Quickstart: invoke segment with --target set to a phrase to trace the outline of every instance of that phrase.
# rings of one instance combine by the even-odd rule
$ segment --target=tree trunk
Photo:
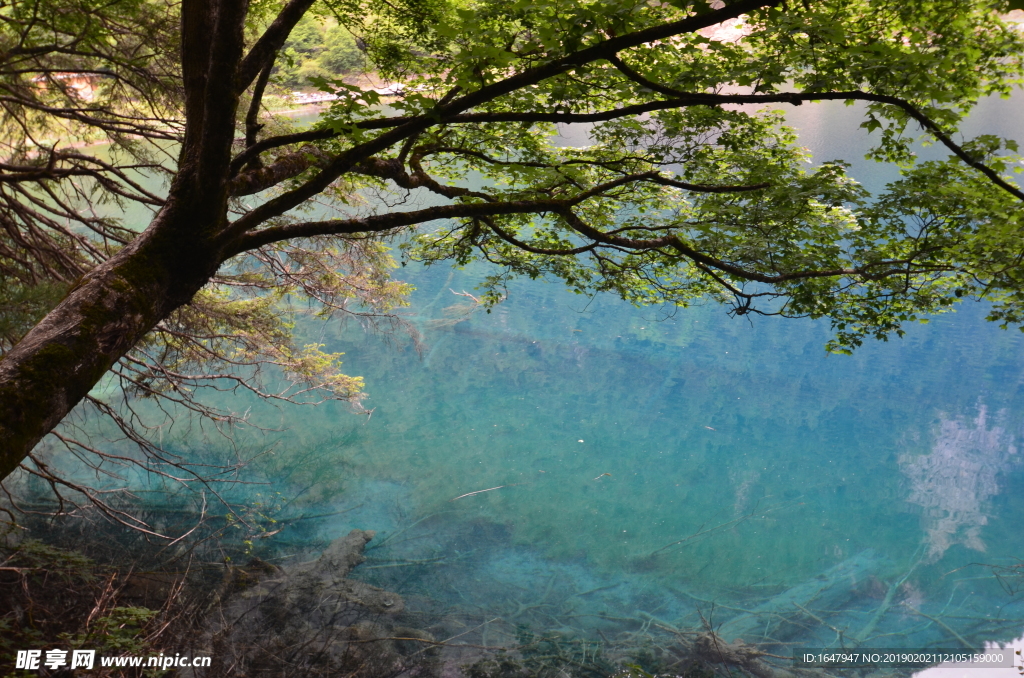
[[[182,71],[186,124],[176,173],[164,207],[146,230],[120,252],[82,278],[59,305],[35,327],[0,361],[0,481],[14,471],[31,450],[82,400],[107,371],[165,317],[185,303],[210,279],[224,259],[219,245],[213,244],[227,222],[228,178],[238,99],[237,73],[244,46],[243,31],[247,0],[182,0]]]
[[[220,258],[192,238],[180,238],[182,217],[195,210],[164,209],[150,228],[118,254],[82,278],[61,303],[33,328],[0,362],[0,479],[12,473],[34,446],[78,404],[109,369],[169,313],[191,299],[216,270]]]

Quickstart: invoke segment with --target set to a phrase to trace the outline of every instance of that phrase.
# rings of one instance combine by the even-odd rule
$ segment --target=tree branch
[[[272,187],[281,182],[299,175],[311,167],[316,166],[325,166],[330,162],[330,157],[317,147],[306,145],[293,153],[282,156],[270,165],[256,168],[239,175],[229,182],[229,194],[233,196],[251,195]]]
[[[256,82],[245,121],[246,146],[251,147],[257,142],[257,135],[263,126],[259,122],[259,114],[265,89],[268,82],[274,64],[276,53],[268,59],[267,63],[261,71]],[[250,165],[250,169],[257,169],[260,165],[258,155]]]
[[[769,284],[775,284],[815,278],[859,276],[868,279],[879,279],[898,273],[909,272],[914,273],[922,271],[908,271],[905,267],[910,261],[878,261],[863,267],[851,268],[839,268],[801,271],[769,275],[743,268],[703,253],[686,244],[674,232],[658,239],[642,240],[613,236],[592,227],[567,208],[555,210],[576,232],[597,242],[638,251],[655,250],[669,246],[700,265],[714,268],[741,279]],[[879,267],[886,267],[879,272]],[[930,271],[940,269],[926,269]]]
[[[518,248],[531,253],[543,255],[570,256],[576,255],[590,251],[598,247],[599,243],[595,241],[588,245],[567,249],[538,248],[530,245],[515,238],[496,225],[493,220],[488,217],[482,216],[478,218],[485,223],[490,229],[502,239]]]
[[[241,153],[232,160],[230,172],[232,176],[236,175],[239,171],[265,151],[285,146],[306,142],[331,139],[336,137],[340,134],[333,130],[326,129],[322,130],[313,130],[268,138],[257,142],[249,146]],[[407,120],[403,119],[392,126],[403,124]]]
[[[652,27],[622,36],[602,41],[595,45],[553,60],[456,98],[452,102],[437,106],[428,115],[415,117],[400,126],[339,154],[329,166],[303,185],[263,204],[231,224],[220,236],[225,244],[269,219],[283,214],[326,189],[332,182],[359,162],[375,155],[406,139],[467,110],[578,67],[631,47],[708,27],[751,11],[780,4],[783,0],[741,0],[726,7],[701,16],[692,16],[682,20]]]
[[[969,155],[922,112],[910,103],[896,97],[859,91],[762,94],[731,94],[685,93],[681,96],[589,113],[510,112],[463,113],[444,116],[437,120],[438,124],[517,122],[528,123],[542,122],[571,124],[603,122],[657,111],[696,105],[713,106],[733,104],[786,103],[800,106],[803,102],[838,100],[856,100],[893,105],[904,111],[966,164],[983,174],[996,185],[1024,202],[1024,191],[1003,180],[995,171]],[[316,130],[266,139],[247,149],[233,160],[233,166],[239,167],[261,152],[277,147],[304,141],[325,140],[339,135],[332,130]],[[384,118],[356,123],[360,129],[385,129],[420,123],[429,119],[426,115]],[[755,190],[765,186],[743,188],[733,187],[723,190]]]
[[[607,60],[611,63],[622,73],[628,78],[648,89],[666,96],[675,97],[688,96],[685,92],[656,83],[646,78],[628,66],[616,55],[610,55]]]
[[[433,220],[524,213],[540,213],[553,211],[568,204],[563,201],[545,200],[485,203],[467,203],[437,206],[409,212],[396,212],[359,218],[294,223],[282,226],[275,226],[246,234],[236,239],[232,247],[226,251],[225,260],[240,253],[258,248],[268,244],[294,238],[389,231],[396,228],[425,223]]]
[[[273,22],[253,46],[238,66],[234,84],[236,95],[244,92],[261,71],[267,67],[268,63],[272,63],[274,56],[283,46],[293,28],[316,0],[291,0],[281,11]]]

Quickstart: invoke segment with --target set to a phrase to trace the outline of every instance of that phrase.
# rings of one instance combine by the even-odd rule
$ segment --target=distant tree
[[[325,48],[319,59],[319,61],[323,68],[335,74],[345,73],[364,68],[366,63],[364,56],[358,48],[355,40],[349,31],[341,26],[335,26],[328,29],[325,36]]]
[[[389,278],[388,239],[402,234],[409,255],[432,263],[486,260],[496,265],[483,297],[494,303],[510,275],[556,277],[581,294],[612,292],[636,304],[686,304],[705,297],[729,303],[733,312],[829,318],[837,332],[832,348],[847,351],[868,336],[884,338],[906,323],[972,296],[990,300],[993,319],[1016,323],[1024,318],[1022,191],[1004,174],[1019,161],[1012,143],[989,135],[960,141],[956,127],[981,96],[1008,94],[1021,79],[1024,40],[997,16],[1006,3],[961,0],[910,3],[891,0],[744,0],[708,5],[701,0],[580,2],[569,0],[184,0],[180,5],[180,58],[158,53],[159,40],[133,48],[173,67],[182,105],[160,104],[167,120],[140,113],[146,94],[126,96],[100,120],[89,103],[35,109],[44,122],[72,118],[158,156],[172,139],[177,161],[146,169],[170,176],[167,191],[153,196],[126,172],[88,163],[99,196],[150,204],[156,213],[147,225],[76,216],[78,228],[45,216],[50,204],[38,191],[75,190],[76,152],[65,144],[37,145],[0,167],[0,188],[7,192],[30,178],[33,187],[11,195],[4,207],[5,279],[67,286],[62,300],[6,351],[0,364],[0,478],[22,466],[54,483],[67,482],[31,450],[50,432],[75,451],[103,452],[56,426],[80,404],[109,416],[158,463],[188,465],[163,455],[135,414],[130,396],[144,396],[230,426],[243,418],[205,406],[194,397],[198,388],[245,389],[272,399],[332,398],[358,402],[362,381],[342,374],[336,356],[293,342],[284,300],[305,297],[325,312],[385,314],[402,302],[408,287]],[[357,37],[380,75],[405,83],[406,95],[383,110],[377,95],[329,77],[317,85],[342,95],[308,131],[282,131],[262,110],[262,94],[291,35],[297,55],[310,35],[293,32],[307,14],[326,16]],[[836,160],[814,166],[777,109],[831,100],[865,103],[864,128],[878,131],[874,159],[898,164],[903,176],[879,195],[869,195]],[[435,206],[374,212],[356,202],[365,187],[400,193],[418,188],[435,196]],[[590,146],[560,149],[549,141],[557,123],[590,124]],[[919,133],[950,151],[945,161],[916,162],[911,147]],[[286,391],[269,391],[258,375],[271,364],[292,384]],[[94,389],[104,378],[123,388],[125,399],[99,397]],[[7,24],[5,45],[36,28]],[[132,12],[179,7],[135,0]],[[716,39],[711,30],[736,28],[741,39]],[[107,26],[96,44],[122,45]],[[87,214],[91,193],[80,193],[76,214]],[[321,216],[300,211],[314,202],[333,211]],[[468,188],[469,175],[486,177],[484,188]],[[73,50],[69,67],[93,58]],[[107,2],[85,13],[105,17]],[[30,99],[50,89],[24,89]]]
[[[283,48],[272,75],[273,81],[290,88],[311,86],[311,78],[331,78],[365,68],[366,62],[352,35],[345,27],[335,24],[328,19],[306,15],[294,28]]]

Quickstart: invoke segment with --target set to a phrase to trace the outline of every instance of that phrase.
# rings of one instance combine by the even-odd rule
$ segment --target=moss
[[[11,397],[10,402],[16,402],[19,395],[25,405],[42,404],[33,402],[32,392],[54,389],[67,382],[68,374],[67,369],[73,366],[78,357],[77,353],[67,346],[59,343],[52,343],[41,348],[20,366],[18,378],[10,385],[4,388],[5,400]],[[44,388],[24,388],[26,382]],[[37,412],[40,416],[44,416],[45,410]],[[26,415],[29,411],[16,409]],[[40,399],[36,395],[35,400]]]
[[[0,435],[7,443],[7,450],[15,451],[23,449],[45,423],[51,406],[45,394],[56,392],[66,380],[68,371],[64,368],[71,365],[76,356],[70,348],[60,344],[52,344],[44,347],[20,366],[18,377],[0,389],[0,402],[6,411],[19,413],[17,429],[0,429]],[[17,459],[9,459],[6,451],[0,461],[0,477],[4,477],[20,463],[22,456],[18,454]]]
[[[20,365],[15,378],[7,382],[0,390],[0,409],[18,414],[9,427],[0,424],[0,439],[5,440],[4,451],[0,457],[0,478],[5,477],[16,469],[41,434],[49,430],[49,420],[53,415],[56,396],[63,391],[75,391],[74,384],[69,381],[70,375],[74,375],[81,363],[81,352],[61,343],[54,342],[42,347]],[[106,365],[78,375],[77,380],[81,385],[89,387],[101,378],[110,365]]]

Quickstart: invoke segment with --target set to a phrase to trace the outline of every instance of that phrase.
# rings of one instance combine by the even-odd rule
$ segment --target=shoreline
[[[283,103],[283,97],[281,105],[267,106],[266,113],[289,118],[298,118],[311,114],[319,113],[327,109],[335,99],[298,103]],[[55,139],[44,139],[33,145],[37,148],[49,150],[53,148],[68,149],[80,149],[106,145],[110,145],[110,140],[106,139],[91,141],[83,140],[61,143],[62,138]],[[394,95],[382,95],[381,100],[386,104],[400,97]],[[36,158],[38,153],[29,155]]]

